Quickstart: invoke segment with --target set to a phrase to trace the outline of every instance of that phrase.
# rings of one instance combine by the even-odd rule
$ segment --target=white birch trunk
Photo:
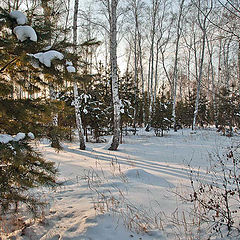
[[[195,108],[193,122],[193,130],[196,130],[196,123],[198,112],[199,102],[200,98],[200,94],[202,78],[202,74],[204,58],[205,49],[206,35],[206,31],[204,31],[203,34],[203,40],[202,51],[201,56],[199,69],[199,73],[197,81],[197,93],[195,103]]]
[[[199,73],[197,81],[197,93],[195,103],[195,108],[193,122],[193,130],[196,130],[196,124],[198,112],[200,96],[200,92],[201,88],[202,78],[203,66],[205,50],[206,36],[207,33],[206,24],[208,17],[212,9],[212,1],[211,3],[211,7],[207,14],[204,14],[204,18],[203,23],[201,23],[199,15],[200,13],[200,0],[199,1],[198,18],[201,30],[202,30],[203,34],[202,39],[203,37],[202,44],[202,49],[201,56],[200,60]]]
[[[156,52],[157,50],[156,54],[155,67],[155,75],[154,90],[154,94],[153,103],[155,107],[157,94],[158,77],[158,69],[159,53],[159,41],[157,41],[157,45]]]
[[[216,127],[218,127],[217,118],[217,106],[216,102],[215,85],[214,73],[213,60],[213,51],[210,47],[210,45],[209,40],[207,43],[209,55],[210,60],[209,58],[211,70],[210,74],[211,74],[212,93],[213,104],[214,118],[214,123]]]
[[[146,121],[145,112],[145,81],[143,72],[143,68],[142,51],[141,34],[139,29],[138,18],[136,15],[136,27],[137,33],[138,47],[139,53],[140,69],[141,75],[142,91],[142,99],[143,97],[142,102],[143,100],[142,104],[143,120],[143,125],[145,126]]]
[[[79,139],[80,148],[81,150],[85,150],[86,146],[85,147],[84,133],[82,125],[82,121],[80,111],[80,106],[78,90],[77,85],[76,79],[74,79],[74,105],[75,111],[76,123]],[[79,0],[75,0],[74,8],[73,27],[73,39],[74,49],[76,52],[77,36],[77,16],[78,12]]]
[[[177,36],[176,43],[175,58],[173,76],[173,100],[172,115],[174,126],[174,131],[177,131],[176,116],[176,105],[177,95],[178,77],[178,59],[179,43],[181,31],[181,24],[182,14],[184,2],[186,0],[182,0],[180,6],[178,19],[177,26]]]
[[[120,136],[120,103],[118,90],[119,88],[117,70],[117,12],[116,14],[117,8],[118,0],[111,0],[110,12],[109,17],[110,15],[109,21],[110,19],[110,58],[111,66],[112,88],[112,95],[114,111],[113,128],[114,126],[113,132],[113,136],[111,145],[109,149],[110,150],[117,150],[118,146],[119,146]]]
[[[156,19],[159,5],[157,0],[153,0],[153,8],[152,25],[152,35],[151,44],[149,68],[149,72],[150,90],[149,89],[150,93],[149,100],[149,113],[148,124],[150,125],[152,117],[153,103],[153,86],[154,68],[154,45],[156,30]],[[149,82],[148,85],[149,87]]]
[[[238,68],[238,74],[237,75],[238,79],[237,83],[238,81],[238,88],[240,85],[240,38],[238,38],[238,51],[237,56],[238,54],[238,60],[237,64]]]
[[[134,89],[135,87],[134,92],[134,98],[135,96],[134,103],[134,122],[133,124],[135,129],[136,125],[136,121],[137,107],[137,87],[138,71],[138,66],[137,49],[137,27],[135,23],[134,45]]]

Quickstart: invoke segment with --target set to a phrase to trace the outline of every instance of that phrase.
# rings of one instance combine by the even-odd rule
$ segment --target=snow
[[[11,135],[5,134],[0,134],[0,143],[5,144],[10,143],[8,142],[13,141],[13,137]]]
[[[72,66],[74,64],[70,61],[66,60],[66,65],[68,66]]]
[[[157,186],[159,186],[171,188],[176,187],[171,183],[169,182],[165,179],[159,176],[155,176],[155,175],[148,172],[140,168],[136,168],[128,170],[124,173],[129,180],[138,182],[139,183]]]
[[[31,132],[30,133],[29,131],[28,136],[31,140],[34,140],[35,138],[34,134]]]
[[[47,51],[51,49],[53,47],[50,45],[48,46],[47,46],[42,49],[43,51]]]
[[[87,109],[84,108],[83,111],[84,114],[87,114],[88,113]]]
[[[26,134],[24,133],[18,133],[16,136],[12,137],[11,135],[5,134],[0,134],[0,143],[6,144],[12,141],[16,141],[15,142],[23,140],[26,136]]]
[[[70,73],[75,73],[76,71],[75,67],[73,66],[67,66],[67,71]]]
[[[46,52],[41,52],[34,54],[28,54],[28,55],[37,59],[43,64],[47,67],[51,67],[51,64],[52,60],[57,59],[62,60],[64,57],[65,56],[61,53],[55,50],[51,50]]]
[[[26,134],[24,133],[20,133],[22,132],[18,133],[14,136],[14,137],[8,134],[0,134],[0,143],[5,144],[7,144],[12,141],[17,142],[22,140],[26,138]],[[29,138],[33,140],[34,138],[35,140],[35,137],[33,133],[29,132],[27,135]],[[12,146],[8,146],[11,148],[12,150]]]
[[[80,99],[84,99],[84,102],[87,103],[87,100],[90,99],[91,99],[91,95],[90,94],[86,94],[84,93],[80,95]]]
[[[32,41],[37,42],[37,35],[34,29],[30,26],[18,26],[13,29],[13,33],[18,37],[16,38],[22,42],[28,39],[28,38]]]
[[[26,136],[26,134],[24,133],[18,133],[13,139],[13,141],[19,141],[23,140]]]
[[[182,191],[188,190],[189,182],[189,164],[207,181],[206,170],[208,166],[209,153],[215,152],[220,153],[225,151],[227,147],[239,143],[239,137],[226,138],[211,130],[198,131],[193,136],[188,128],[175,132],[171,131],[163,137],[155,137],[153,132],[146,132],[140,128],[136,136],[124,136],[118,151],[108,151],[105,143],[87,143],[87,149],[83,151],[79,150],[79,143],[63,143],[63,151],[56,153],[54,149],[49,147],[50,143],[45,141],[40,144],[40,150],[46,159],[54,161],[58,167],[60,173],[58,181],[64,185],[55,191],[39,189],[39,191],[49,201],[50,207],[46,210],[44,223],[36,222],[27,228],[24,235],[16,234],[18,240],[40,239],[48,240],[59,239],[126,240],[172,240],[176,238],[174,227],[168,218],[177,208],[180,212],[184,209],[188,209],[188,205],[181,206],[174,193],[179,187]],[[163,229],[154,222],[154,217],[162,217]],[[141,224],[147,227],[147,231],[141,231]],[[133,224],[138,220],[140,225]],[[110,136],[106,139],[111,142]],[[186,239],[181,237],[177,239]]]
[[[19,25],[23,25],[27,23],[27,18],[21,11],[15,10],[16,11],[12,11],[10,14],[10,17],[16,20]]]

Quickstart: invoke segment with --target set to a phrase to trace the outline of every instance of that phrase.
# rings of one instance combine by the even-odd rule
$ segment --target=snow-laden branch
[[[47,67],[51,67],[51,61],[55,59],[57,59],[62,60],[64,57],[65,56],[61,53],[55,50],[51,50],[46,52],[41,52],[34,54],[28,54],[28,55],[37,59],[43,64]]]
[[[10,17],[16,20],[17,24],[22,25],[26,24],[27,22],[27,18],[21,11],[15,10],[16,11],[12,11],[10,14]]]
[[[17,142],[25,139],[26,137],[26,136],[33,140],[35,138],[34,134],[30,132],[26,135],[25,133],[20,133],[22,132],[19,133],[14,136],[7,134],[0,134],[0,143],[5,144],[9,144],[7,143],[14,141],[12,142]]]
[[[67,66],[67,71],[70,73],[75,73],[76,71],[75,67],[73,66]]]
[[[16,38],[22,42],[28,39],[28,38],[32,41],[37,42],[37,35],[34,29],[30,26],[18,26],[13,29],[13,33],[18,37]]]

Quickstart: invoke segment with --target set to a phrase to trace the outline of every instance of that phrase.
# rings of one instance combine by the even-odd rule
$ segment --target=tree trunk
[[[110,57],[111,67],[112,87],[112,95],[114,111],[113,133],[113,137],[111,145],[109,149],[110,150],[117,150],[118,146],[119,146],[120,136],[120,103],[118,90],[119,90],[118,82],[117,67],[117,17],[116,12],[117,8],[118,0],[112,0],[111,3],[110,21]]]
[[[84,133],[82,125],[82,121],[80,111],[80,107],[78,89],[76,79],[75,77],[74,82],[74,103],[75,111],[76,123],[79,139],[80,148],[81,150],[85,150],[86,146],[85,147]],[[74,8],[73,25],[73,38],[74,50],[76,53],[77,49],[76,47],[77,43],[77,16],[78,12],[79,0],[75,0]]]
[[[152,114],[153,106],[153,86],[154,68],[154,45],[156,30],[156,20],[159,4],[157,0],[153,0],[152,5],[153,3],[153,7],[152,26],[152,33],[150,54],[149,63],[149,70],[148,77],[149,75],[148,84],[148,94],[149,108],[148,125],[152,124],[151,123]],[[150,88],[149,90],[149,86],[150,84]]]
[[[178,70],[178,58],[179,44],[181,29],[180,30],[181,24],[182,14],[184,2],[186,0],[182,0],[180,6],[178,19],[177,26],[177,37],[176,42],[175,59],[174,65],[173,78],[173,101],[172,114],[174,125],[174,131],[177,131],[176,116],[176,104],[177,94]]]
[[[213,49],[210,48],[210,44],[208,40],[207,42],[208,49],[209,55],[209,57],[211,72],[210,71],[211,76],[212,92],[213,105],[214,123],[216,127],[218,127],[217,118],[217,106],[216,101],[215,84],[214,75],[213,58]]]
[[[159,53],[159,40],[157,43],[157,47],[156,52],[157,50],[156,54],[155,69],[155,75],[154,90],[154,95],[153,102],[154,106],[155,106],[157,94],[157,90],[158,78],[158,69]]]
[[[145,110],[145,83],[143,71],[143,66],[142,53],[141,36],[138,24],[138,19],[136,19],[136,25],[138,37],[138,43],[139,55],[140,67],[141,75],[142,91],[142,98],[143,98],[142,106],[143,118],[142,120],[143,122],[144,127],[146,123]]]
[[[196,130],[196,123],[198,112],[199,102],[200,98],[200,94],[202,79],[203,66],[205,50],[205,46],[207,34],[207,30],[206,23],[209,15],[212,9],[212,1],[211,3],[211,7],[208,11],[207,14],[204,14],[204,18],[203,23],[201,23],[199,15],[201,11],[200,8],[200,0],[199,0],[198,17],[199,24],[203,34],[201,58],[200,59],[199,73],[197,81],[197,93],[195,103],[195,107],[193,123],[193,129]]]
[[[137,107],[137,89],[138,83],[137,85],[138,77],[138,66],[137,49],[137,28],[135,24],[134,44],[134,99],[135,97],[134,102],[134,118],[133,127],[136,128],[136,123]]]
[[[240,38],[238,38],[238,89],[240,85]]]

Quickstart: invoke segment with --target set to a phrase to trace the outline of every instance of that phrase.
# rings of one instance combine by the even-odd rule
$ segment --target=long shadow
[[[150,170],[155,171],[159,173],[165,174],[185,179],[189,179],[190,172],[191,171],[187,169],[183,169],[176,167],[170,166],[166,166],[162,164],[158,163],[149,162],[145,160],[139,159],[130,160],[121,156],[115,155],[113,155],[99,151],[93,149],[89,151],[90,150],[80,151],[82,150],[72,149],[71,149],[67,147],[63,149],[67,152],[70,152],[85,157],[95,159],[97,159],[101,161],[109,162],[109,163],[116,158],[118,163],[129,166],[133,166],[142,168],[146,170]],[[205,175],[204,173],[199,171],[195,171],[195,173],[199,173],[200,177],[202,174],[205,180],[207,180],[208,176],[204,176]]]
[[[146,164],[146,166],[153,167],[158,167],[162,169],[168,170],[169,171],[173,171],[179,174],[189,174],[191,170],[190,169],[186,169],[179,167],[168,166],[160,163],[159,162],[147,161],[140,158],[135,158],[132,160],[128,159],[130,158],[125,158],[121,156],[109,154],[104,152],[98,151],[95,149],[94,148],[93,152],[98,154],[99,157],[100,153],[102,155],[106,155],[110,157],[111,157],[111,159],[117,158],[117,159],[119,163],[119,159],[121,159],[124,161],[126,160],[129,164],[133,165],[137,163]],[[199,169],[200,170],[195,171],[193,170],[192,169],[193,173],[197,173],[203,175],[205,175],[205,172]]]

